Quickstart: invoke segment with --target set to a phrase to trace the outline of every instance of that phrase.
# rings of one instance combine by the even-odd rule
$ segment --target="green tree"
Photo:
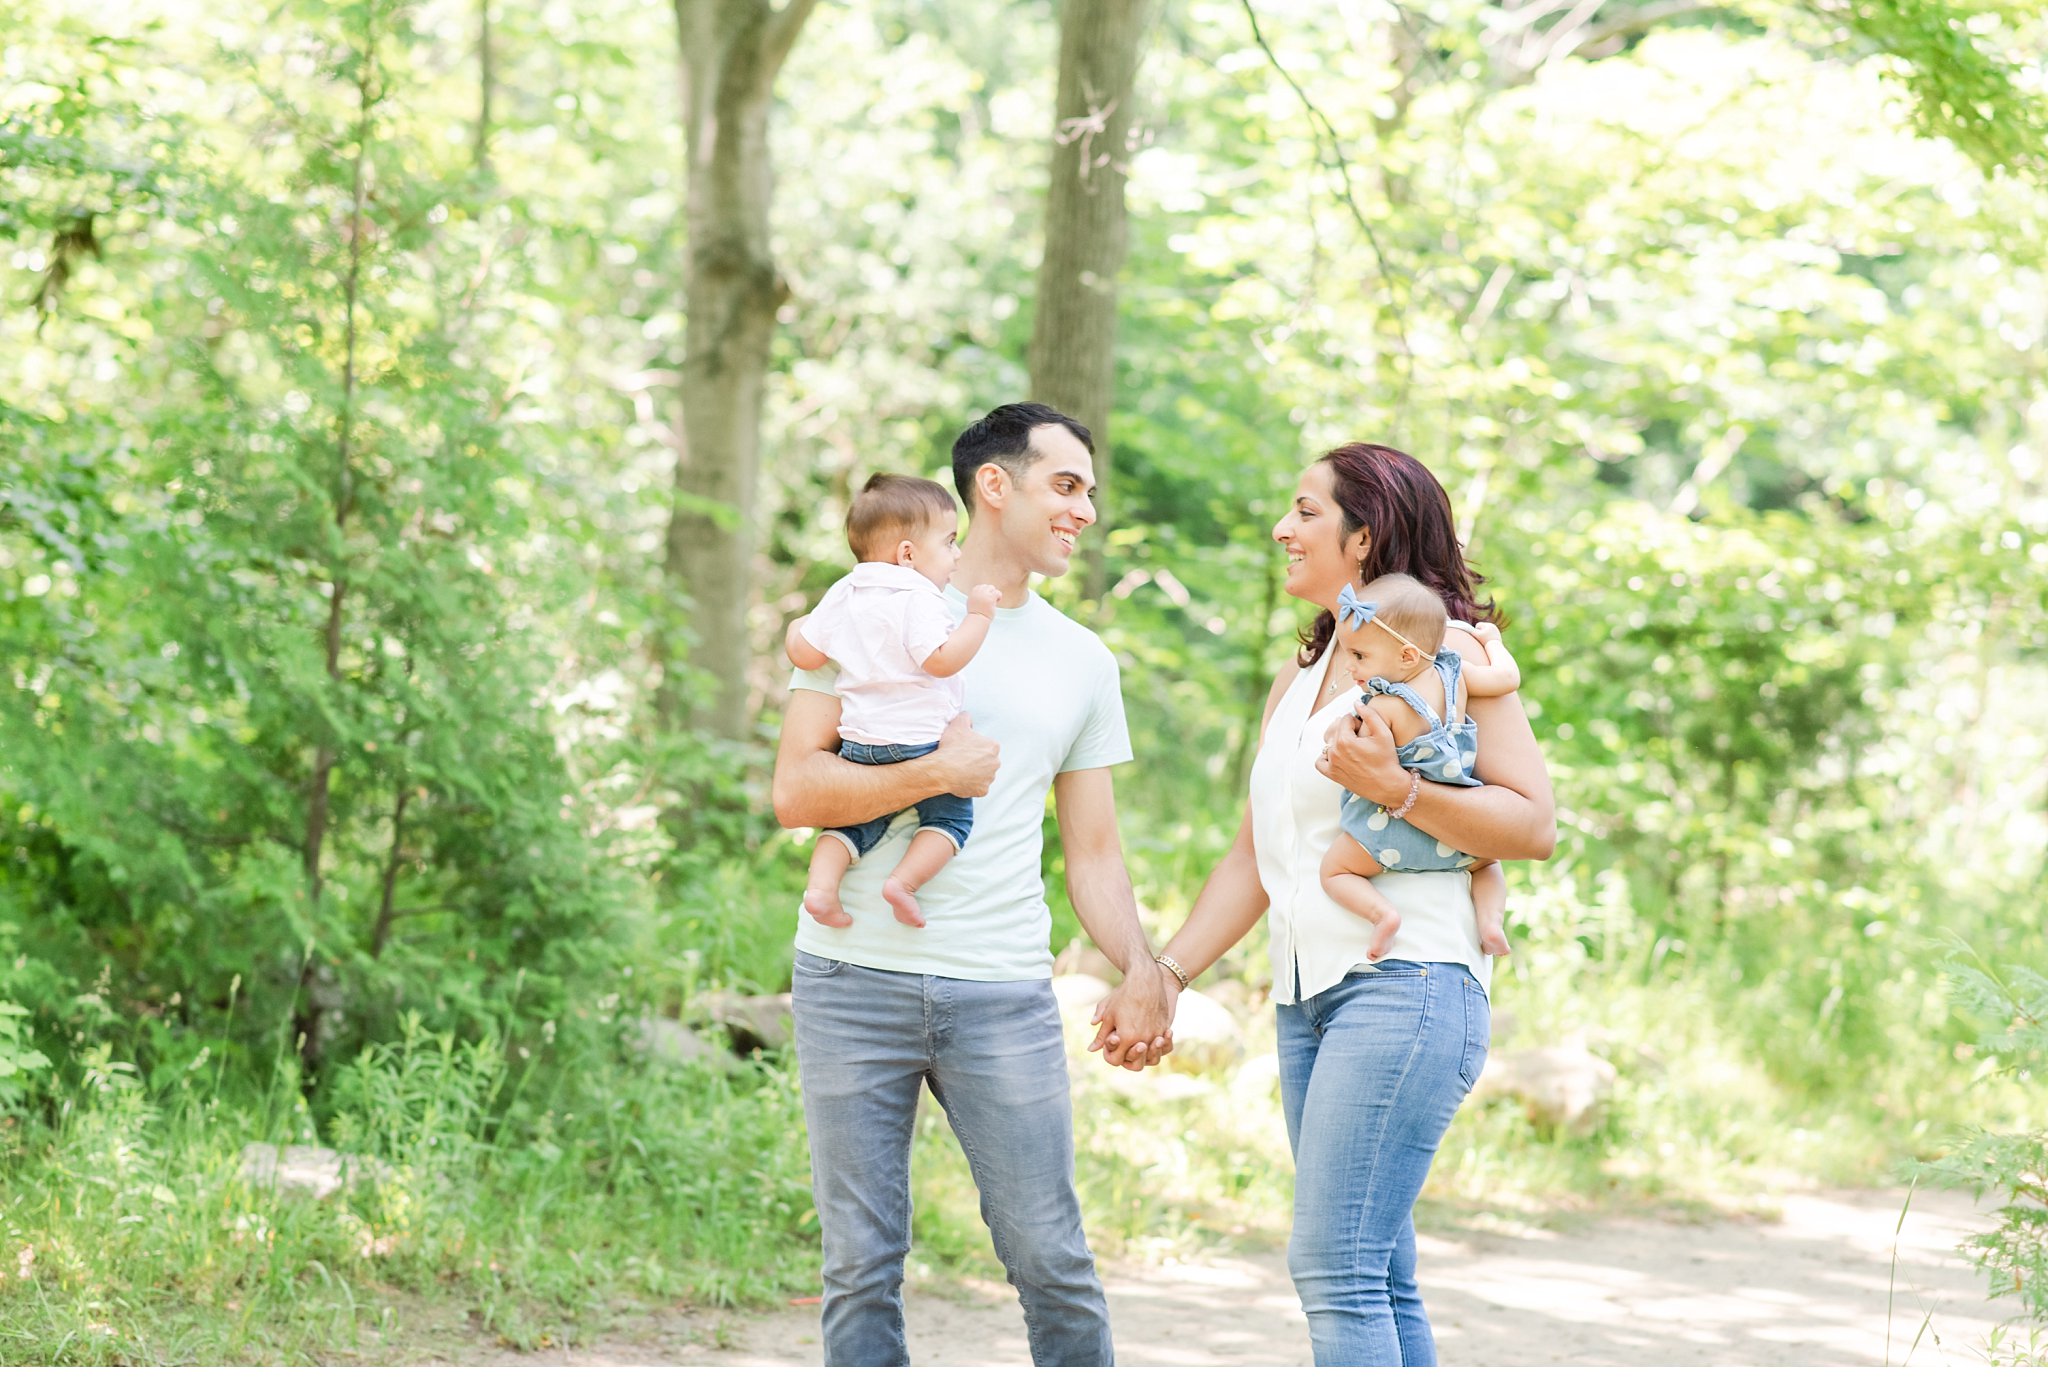
[[[778,311],[789,294],[769,248],[772,166],[768,133],[775,79],[817,0],[675,0],[683,76],[688,178],[688,261],[681,385],[682,412],[664,568],[679,603],[689,609],[690,662],[705,674],[702,692],[688,688],[673,617],[664,633],[661,717],[670,729],[688,726],[733,742],[747,737],[751,721],[748,674],[755,647],[749,616],[753,600],[762,393]]]
[[[466,149],[442,162],[424,146],[398,103],[434,59],[408,8],[379,2],[295,16],[294,45],[252,54],[230,74],[271,99],[260,119],[291,152],[262,164],[212,154],[202,139],[167,140],[122,116],[120,55],[82,58],[73,91],[28,113],[26,145],[71,153],[41,160],[16,223],[50,222],[46,207],[83,204],[101,225],[104,263],[43,299],[45,344],[97,363],[48,375],[0,418],[8,434],[6,542],[22,578],[0,624],[10,675],[35,689],[4,704],[11,845],[26,863],[5,890],[21,940],[79,983],[107,964],[130,1000],[181,995],[182,1016],[199,1018],[239,974],[264,1009],[294,1006],[304,1056],[317,1064],[342,1036],[375,1035],[404,1004],[426,1000],[450,1019],[471,1017],[516,979],[544,1004],[605,939],[607,913],[541,693],[554,657],[521,623],[522,454],[504,418],[505,388],[475,353],[493,244]],[[137,388],[118,409],[102,378]]]
[[[1044,250],[1039,271],[1029,359],[1032,396],[1080,420],[1094,435],[1097,484],[1107,484],[1112,463],[1110,432],[1116,367],[1117,285],[1127,250],[1125,185],[1137,135],[1136,77],[1155,6],[1151,0],[1067,0],[1061,7],[1058,90],[1046,202]],[[1090,595],[1099,600],[1106,589],[1106,564],[1097,545],[1084,559]]]

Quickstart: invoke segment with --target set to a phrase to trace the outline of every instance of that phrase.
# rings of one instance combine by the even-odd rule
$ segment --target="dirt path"
[[[1696,1224],[1605,1217],[1573,1232],[1453,1230],[1422,1239],[1422,1273],[1443,1362],[1456,1365],[1877,1365],[1952,1366],[1982,1363],[1991,1329],[2017,1314],[2012,1302],[1987,1303],[1984,1282],[1953,1249],[1982,1219],[1966,1196],[1918,1193],[1894,1246],[1903,1190],[1789,1195],[1776,1218]],[[1121,1364],[1134,1366],[1307,1365],[1306,1330],[1280,1252],[1260,1251],[1105,1273]],[[596,1365],[811,1366],[820,1362],[815,1305],[756,1315],[677,1314],[652,1323],[651,1330],[582,1348],[494,1360]],[[912,1290],[906,1307],[912,1357],[919,1365],[1000,1366],[1029,1364],[1021,1311],[1005,1286],[979,1286],[942,1295]]]

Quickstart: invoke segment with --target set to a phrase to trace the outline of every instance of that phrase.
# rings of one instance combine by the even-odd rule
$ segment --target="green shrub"
[[[1969,1189],[1981,1203],[1989,1199],[1996,1225],[1970,1238],[1963,1247],[1990,1280],[1992,1297],[2016,1296],[2036,1324],[2048,1326],[2048,1129],[1974,1128],[1946,1155],[1925,1169],[1932,1179]],[[1943,966],[1959,1001],[1984,1024],[1979,1048],[1994,1059],[2005,1076],[2035,1082],[2048,1068],[2048,976],[2035,969],[1986,961],[1967,949]]]

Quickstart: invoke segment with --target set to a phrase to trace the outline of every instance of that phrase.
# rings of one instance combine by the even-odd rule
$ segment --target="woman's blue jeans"
[[[1413,1209],[1449,1121],[1482,1070],[1489,1045],[1490,1011],[1486,993],[1468,969],[1460,964],[1382,961],[1376,970],[1356,972],[1329,990],[1277,1009],[1280,1086],[1297,1176],[1290,1267],[1309,1325],[1317,1365],[1434,1366],[1436,1349],[1417,1286]]]

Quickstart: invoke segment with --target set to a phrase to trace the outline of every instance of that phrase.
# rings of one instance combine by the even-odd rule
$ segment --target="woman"
[[[1466,655],[1483,654],[1468,625],[1494,616],[1494,604],[1477,599],[1443,488],[1418,460],[1388,447],[1351,443],[1311,464],[1273,535],[1287,553],[1286,590],[1320,609],[1296,656],[1278,674],[1268,697],[1244,823],[1160,961],[1177,975],[1198,976],[1269,912],[1283,1107],[1298,1172],[1289,1259],[1319,1365],[1432,1365],[1436,1351],[1417,1287],[1413,1208],[1444,1130],[1484,1064],[1488,1043],[1490,958],[1480,953],[1467,873],[1387,874],[1373,881],[1403,916],[1393,947],[1376,965],[1366,962],[1372,927],[1327,898],[1319,881],[1319,865],[1337,830],[1341,787],[1407,815],[1422,830],[1466,853],[1506,859],[1544,859],[1554,847],[1553,799],[1541,755],[1517,697],[1473,700],[1482,789],[1423,782],[1396,764],[1393,741],[1377,715],[1350,716],[1351,683],[1333,668],[1334,613],[1340,589],[1390,573],[1408,573],[1439,592],[1455,619],[1445,645]],[[1113,999],[1099,1041],[1116,1050]]]

